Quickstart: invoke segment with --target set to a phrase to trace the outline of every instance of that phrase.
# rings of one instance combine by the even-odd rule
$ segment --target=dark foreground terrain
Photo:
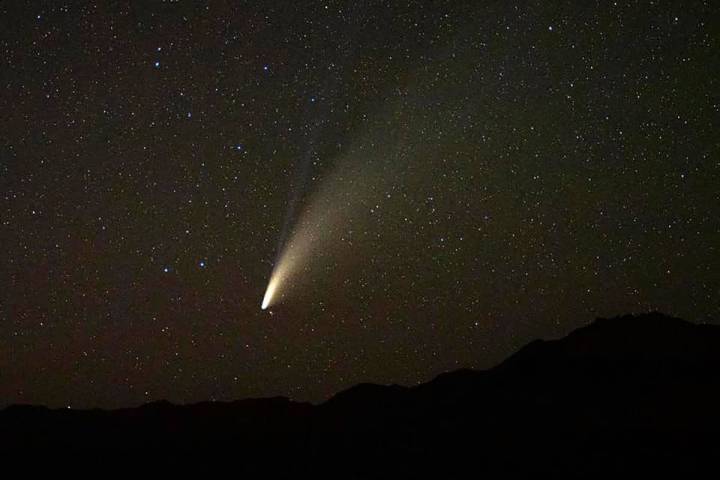
[[[52,410],[33,406],[12,406],[0,412],[0,449],[100,450],[125,456],[124,450],[148,448],[222,454],[233,459],[236,471],[287,472],[298,478],[329,474],[337,478],[433,476],[439,478],[509,474],[536,474],[543,473],[589,475],[638,469],[691,474],[707,467],[716,472],[720,454],[720,326],[698,325],[657,314],[598,320],[558,341],[534,341],[498,366],[488,371],[458,370],[413,388],[360,384],[317,406],[276,398],[179,406],[161,401],[136,408],[111,411]]]

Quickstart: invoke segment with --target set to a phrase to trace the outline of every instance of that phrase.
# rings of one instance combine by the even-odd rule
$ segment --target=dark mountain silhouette
[[[0,412],[0,449],[33,448],[117,451],[150,447],[201,452],[231,451],[243,470],[291,472],[299,477],[333,473],[341,478],[435,476],[442,478],[486,474],[572,474],[625,473],[630,469],[675,471],[686,475],[707,466],[720,455],[720,326],[694,324],[656,313],[599,320],[556,341],[534,341],[496,367],[486,371],[457,370],[415,387],[361,384],[339,393],[321,405],[294,402],[284,398],[251,399],[234,402],[210,402],[184,406],[159,401],[136,408],[105,411],[52,410],[33,406],[12,406]]]

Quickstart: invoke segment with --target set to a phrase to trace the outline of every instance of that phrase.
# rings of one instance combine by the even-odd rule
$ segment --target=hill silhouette
[[[720,454],[720,326],[700,325],[654,313],[597,320],[559,340],[532,342],[499,365],[486,371],[460,370],[441,375],[427,383],[413,387],[361,384],[339,393],[319,406],[275,398],[179,405],[159,401],[136,408],[113,410],[55,410],[33,406],[11,406],[0,412],[0,449],[20,448],[117,451],[150,448],[203,451],[232,451],[245,470],[293,472],[298,477],[334,471],[343,478],[427,476],[451,477],[471,474],[562,474],[589,475],[640,469],[673,469],[684,474],[698,470]]]

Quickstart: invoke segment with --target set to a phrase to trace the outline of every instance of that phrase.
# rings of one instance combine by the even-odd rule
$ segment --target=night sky
[[[181,403],[277,395],[316,402],[358,382],[416,384],[451,369],[491,367],[534,338],[556,338],[601,316],[657,310],[698,322],[720,317],[720,14],[714,2],[435,1],[115,2],[10,1],[0,3],[0,404],[33,403],[59,407],[122,407],[163,399]],[[269,310],[259,308],[275,264],[293,240],[307,243]]]

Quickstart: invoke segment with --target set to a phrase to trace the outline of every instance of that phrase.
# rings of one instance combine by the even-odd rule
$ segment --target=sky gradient
[[[720,81],[720,14],[712,2],[437,1],[257,2],[18,2],[0,4],[0,314],[0,404],[31,403],[62,407],[122,407],[163,399],[181,403],[277,395],[316,402],[358,382],[414,384],[456,367],[491,367],[532,339],[557,337],[598,317],[657,310],[693,321],[716,321],[720,312]],[[274,265],[295,238],[308,241],[282,288],[282,299],[265,312],[259,308]]]

